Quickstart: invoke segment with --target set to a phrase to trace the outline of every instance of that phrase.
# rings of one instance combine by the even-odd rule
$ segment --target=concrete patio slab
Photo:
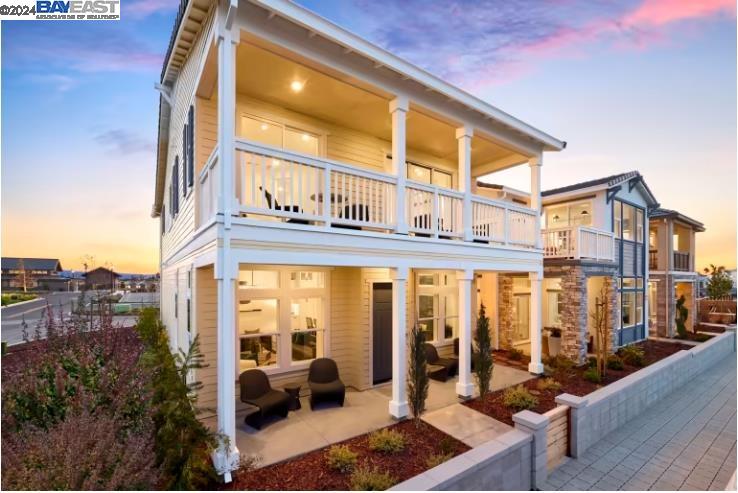
[[[423,415],[422,419],[433,426],[468,445],[474,447],[493,439],[500,435],[510,431],[512,427],[461,404],[457,403],[434,411],[429,412]]]

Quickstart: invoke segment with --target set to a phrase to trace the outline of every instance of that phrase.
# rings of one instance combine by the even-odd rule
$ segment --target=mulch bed
[[[697,331],[709,332],[714,333],[722,333],[726,331],[726,327],[724,326],[717,326],[702,324],[698,324],[696,328]]]
[[[701,343],[706,341],[714,337],[714,335],[702,334],[691,332],[687,332],[685,339],[681,339],[679,336],[675,336],[674,339],[679,340],[686,340]]]
[[[578,396],[584,396],[604,386],[614,382],[641,369],[641,367],[624,364],[623,370],[614,370],[608,369],[601,383],[597,384],[584,379],[582,375],[587,369],[587,365],[571,369],[567,371],[554,371],[553,377],[562,387],[558,390],[538,390],[538,384],[542,377],[529,380],[521,384],[526,388],[538,399],[538,405],[530,410],[539,413],[544,413],[556,407],[555,398],[558,394],[566,393]],[[504,389],[489,393],[484,399],[476,398],[465,402],[464,404],[480,412],[513,426],[512,415],[517,412],[504,405],[503,401]],[[645,367],[682,350],[689,350],[692,346],[674,342],[648,340],[635,344],[644,350]]]
[[[503,364],[501,365],[528,371],[528,365],[530,361],[530,356],[523,354],[518,354],[517,356],[513,356],[509,350],[502,349],[493,351],[493,360],[495,364]]]
[[[456,456],[470,449],[466,445],[424,422],[417,428],[413,420],[406,420],[387,427],[402,432],[406,439],[405,449],[398,454],[386,455],[372,451],[368,448],[368,434],[363,435],[341,442],[359,455],[356,466],[367,466],[392,475],[398,483],[420,474],[428,469],[426,462],[431,455],[441,453],[440,442],[445,441]],[[286,461],[236,475],[234,480],[225,489],[244,490],[350,490],[350,473],[343,473],[327,468],[325,454],[329,447],[320,449]]]

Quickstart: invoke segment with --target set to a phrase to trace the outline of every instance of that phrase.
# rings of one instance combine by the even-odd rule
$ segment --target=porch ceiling
[[[328,69],[319,67],[313,62],[290,58],[254,44],[241,42],[237,50],[236,92],[297,112],[377,137],[386,141],[391,141],[391,119],[389,111],[390,95]],[[409,148],[445,159],[455,160],[458,152],[455,130],[460,123],[446,120],[411,103],[407,121],[407,144]],[[475,135],[472,141],[472,166],[485,165],[491,162],[512,161],[519,156],[521,161],[525,159],[503,146],[479,136]],[[291,90],[290,85],[294,80],[304,84],[303,89],[297,93]],[[213,63],[208,69],[217,70]]]

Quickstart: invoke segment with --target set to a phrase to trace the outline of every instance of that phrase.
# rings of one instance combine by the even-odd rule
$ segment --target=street
[[[29,338],[33,338],[39,321],[46,316],[47,305],[51,307],[56,318],[62,312],[65,318],[70,315],[72,302],[77,300],[80,295],[80,292],[55,292],[43,294],[39,298],[30,302],[3,307],[0,312],[1,326],[1,340],[11,345],[23,343],[23,322],[25,321]],[[114,325],[134,325],[136,316],[116,316],[113,320]],[[40,335],[45,336],[43,328]]]

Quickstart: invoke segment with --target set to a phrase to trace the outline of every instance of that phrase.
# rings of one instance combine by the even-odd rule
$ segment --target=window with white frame
[[[252,141],[283,149],[305,154],[317,156],[320,155],[320,136],[307,130],[250,115],[242,115],[240,134],[245,138]]]
[[[546,300],[547,306],[544,323],[546,327],[561,327],[561,315],[563,307],[563,300],[561,288],[561,279],[550,279],[546,284]]]
[[[455,273],[451,270],[441,272],[418,272],[416,276],[416,311],[417,321],[428,342],[445,342],[452,341],[458,334],[458,287]]]
[[[429,166],[412,162],[407,162],[407,178],[411,180],[423,183],[435,185],[446,188],[452,188],[452,173]]]
[[[544,208],[544,218],[545,228],[551,229],[578,226],[588,226],[592,224],[592,201],[588,200],[562,204],[549,206]]]
[[[327,328],[327,272],[319,269],[247,267],[242,266],[239,272],[238,287],[238,318],[240,361],[240,370],[257,367],[269,367],[287,370],[324,355],[325,347],[325,332]]]

